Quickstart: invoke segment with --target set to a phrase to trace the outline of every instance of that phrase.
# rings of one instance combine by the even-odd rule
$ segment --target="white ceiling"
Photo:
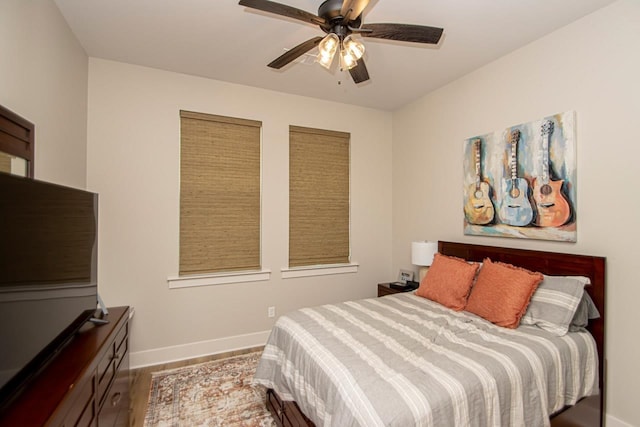
[[[63,15],[89,56],[107,59],[306,96],[387,110],[394,110],[550,32],[615,1],[605,0],[372,0],[363,13],[365,23],[385,22],[406,23],[444,27],[444,35],[438,47],[363,38],[366,49],[365,58],[371,80],[356,86],[347,73],[327,71],[307,56],[279,70],[269,69],[266,64],[302,41],[324,33],[312,25],[239,6],[236,0],[55,0]],[[279,2],[316,14],[322,0],[279,0]]]

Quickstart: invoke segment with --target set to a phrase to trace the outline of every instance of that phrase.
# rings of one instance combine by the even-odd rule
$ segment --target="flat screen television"
[[[0,410],[19,394],[57,352],[97,310],[97,229],[98,195],[93,193],[0,172]]]

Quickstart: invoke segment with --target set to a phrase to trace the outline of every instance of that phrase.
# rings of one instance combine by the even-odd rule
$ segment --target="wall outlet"
[[[268,307],[268,317],[271,318],[275,317],[275,306],[272,306]]]

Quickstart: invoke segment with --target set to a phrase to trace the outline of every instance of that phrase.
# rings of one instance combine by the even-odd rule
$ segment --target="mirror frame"
[[[34,168],[35,128],[34,124],[11,111],[0,105],[0,151],[10,155],[22,158],[28,162],[27,175],[30,178],[34,178]]]

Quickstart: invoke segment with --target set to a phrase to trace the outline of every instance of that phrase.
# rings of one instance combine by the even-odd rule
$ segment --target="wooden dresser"
[[[90,426],[97,427],[129,426],[129,307],[115,307],[109,309],[109,315],[105,317],[110,323],[98,326],[87,322],[80,330],[11,404],[7,409],[0,414],[0,426],[52,426],[57,427]]]

